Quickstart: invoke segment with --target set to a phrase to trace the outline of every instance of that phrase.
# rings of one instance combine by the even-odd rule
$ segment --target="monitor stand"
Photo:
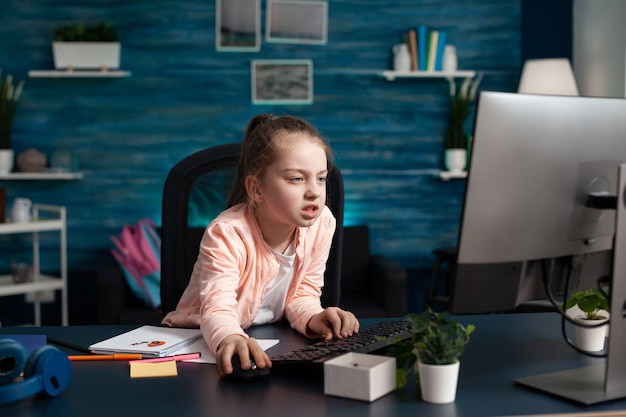
[[[515,379],[517,383],[587,405],[626,397],[626,334],[626,256],[622,256],[626,251],[626,163],[619,166],[616,215],[612,281],[610,292],[610,337],[608,338],[607,357],[603,364]]]

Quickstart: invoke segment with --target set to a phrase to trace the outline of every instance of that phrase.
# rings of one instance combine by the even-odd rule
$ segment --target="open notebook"
[[[102,354],[125,353],[139,353],[146,357],[162,357],[190,353],[201,352],[201,357],[193,362],[215,363],[215,358],[203,338],[199,329],[175,328],[145,325],[140,327],[94,344],[90,345],[89,349],[95,353]],[[257,340],[261,346],[265,350],[277,344],[280,340],[274,339]]]

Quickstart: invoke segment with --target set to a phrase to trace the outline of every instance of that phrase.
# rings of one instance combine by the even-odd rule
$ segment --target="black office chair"
[[[226,208],[227,195],[234,181],[241,148],[241,143],[221,145],[198,151],[180,161],[170,171],[164,184],[162,209],[161,276],[161,291],[162,311],[164,316],[175,309],[180,298],[187,286],[197,257],[199,244],[208,221]],[[325,274],[325,283],[322,293],[322,304],[326,307],[339,305],[343,222],[344,194],[343,182],[340,170],[336,168],[331,171],[327,185],[327,202],[337,221],[337,225]],[[199,227],[190,226],[194,220],[189,217],[208,216]]]
[[[386,256],[373,254],[370,251],[369,228],[365,225],[344,227],[341,284],[341,307],[352,312],[359,318],[374,317],[399,317],[406,314],[406,286],[407,276],[406,269],[401,266]]]

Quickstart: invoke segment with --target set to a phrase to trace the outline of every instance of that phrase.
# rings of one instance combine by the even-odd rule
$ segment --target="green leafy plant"
[[[394,344],[388,348],[387,355],[396,358],[397,370],[397,386],[402,387],[406,385],[407,377],[411,372],[415,372],[416,381],[419,382],[419,376],[416,369],[416,364],[418,360],[426,364],[442,365],[455,363],[463,353],[465,345],[470,342],[470,335],[475,330],[475,326],[471,324],[464,326],[451,318],[445,313],[437,313],[430,308],[419,314],[410,314],[404,317],[413,325],[410,327],[411,337]]]
[[[23,88],[24,82],[23,80],[19,81],[15,86],[12,75],[7,75],[4,79],[2,76],[2,72],[0,69],[0,149],[12,149],[11,142],[11,128],[17,108],[17,104]]]
[[[599,315],[600,310],[609,311],[609,302],[608,293],[601,289],[597,288],[593,288],[574,292],[565,304],[566,309],[578,306],[585,315],[585,320],[594,320],[607,318]]]
[[[466,78],[457,92],[455,81],[450,81],[450,110],[448,124],[445,135],[444,142],[445,149],[467,149],[467,137],[464,125],[469,114],[471,105],[476,98],[477,90],[482,78],[482,73],[476,79]]]
[[[110,25],[106,23],[100,22],[90,25],[84,26],[81,24],[65,24],[55,27],[52,32],[54,41],[61,42],[119,42],[119,37],[117,31]]]

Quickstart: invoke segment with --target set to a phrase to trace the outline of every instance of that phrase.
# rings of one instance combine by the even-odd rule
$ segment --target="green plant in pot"
[[[604,312],[609,312],[609,298],[608,294],[605,290],[598,288],[592,288],[574,292],[565,304],[565,308],[569,309],[576,306],[583,312],[584,316],[574,317],[575,321],[583,322],[575,327],[576,341],[577,347],[585,351],[598,351],[603,350],[605,341],[608,316]]]
[[[465,326],[451,318],[445,313],[437,313],[430,308],[419,314],[410,314],[405,317],[413,326],[409,329],[412,336],[389,347],[386,354],[396,358],[397,370],[397,387],[405,387],[409,375],[415,371],[415,381],[421,385],[423,398],[425,385],[429,383],[420,376],[418,364],[435,365],[440,365],[444,366],[455,365],[458,374],[458,363],[466,345],[470,340],[470,335],[475,331],[475,326],[471,324]],[[454,391],[456,391],[456,379],[454,379]]]
[[[15,86],[12,75],[3,76],[0,69],[0,149],[8,150],[12,149],[11,138],[11,128],[16,112],[18,103],[24,84],[23,80],[19,81]]]
[[[52,30],[53,40],[52,46],[55,69],[76,70],[88,70],[99,69],[103,71],[119,68],[120,62],[121,47],[117,31],[109,24],[102,22],[90,25],[74,24],[65,24],[57,26]]]
[[[478,87],[482,79],[482,73],[476,79],[466,78],[457,92],[455,80],[449,81],[450,87],[449,98],[450,108],[448,122],[444,138],[444,164],[447,170],[451,172],[461,172],[466,168],[467,158],[468,139],[465,129],[465,123],[469,115],[472,104],[475,100]]]

